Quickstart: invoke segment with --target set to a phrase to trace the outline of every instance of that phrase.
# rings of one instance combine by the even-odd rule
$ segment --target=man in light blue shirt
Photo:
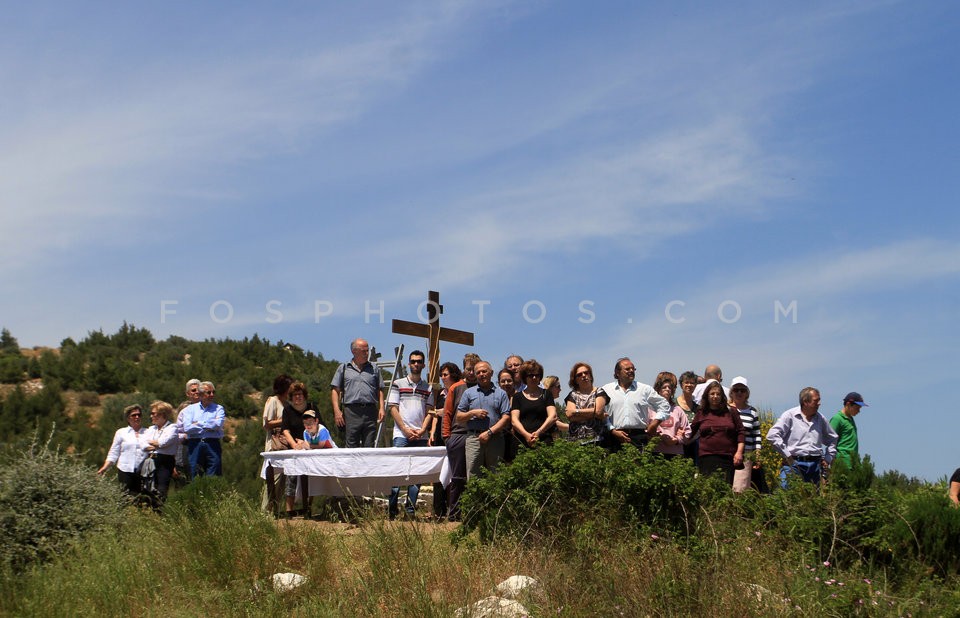
[[[794,474],[798,475],[805,481],[819,485],[824,470],[833,460],[837,453],[838,436],[827,420],[819,412],[821,397],[818,388],[806,387],[799,392],[799,405],[784,412],[767,433],[767,437],[772,447],[784,457],[785,461],[780,472],[781,486],[787,488],[788,476]]]
[[[196,477],[200,470],[201,462],[205,463],[205,476],[222,476],[222,458],[221,443],[225,418],[224,408],[215,402],[215,386],[209,381],[200,383],[200,401],[183,409],[178,421],[178,432],[187,436],[186,440],[191,480]]]

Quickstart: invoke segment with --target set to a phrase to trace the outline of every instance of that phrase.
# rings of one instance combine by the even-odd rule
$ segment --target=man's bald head
[[[704,378],[708,380],[710,379],[714,379],[718,381],[722,381],[722,371],[720,367],[716,365],[708,365],[704,371]]]

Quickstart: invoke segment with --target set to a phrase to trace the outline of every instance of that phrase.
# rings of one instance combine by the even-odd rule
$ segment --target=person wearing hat
[[[861,407],[868,407],[859,392],[850,392],[844,397],[842,409],[831,418],[830,425],[838,435],[837,454],[837,460],[843,462],[849,468],[854,460],[859,460],[858,449],[859,445],[857,428],[854,417],[859,414]]]
[[[734,471],[733,488],[734,492],[740,493],[750,488],[754,478],[759,478],[758,489],[765,493],[766,487],[757,452],[761,447],[760,422],[757,411],[749,402],[750,391],[747,379],[742,376],[738,376],[733,379],[730,389],[731,396],[730,405],[739,415],[745,431],[744,458],[744,467]]]

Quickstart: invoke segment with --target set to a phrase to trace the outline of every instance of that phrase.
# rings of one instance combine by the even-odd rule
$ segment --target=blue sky
[[[782,412],[807,384],[821,388],[827,417],[836,412],[846,391],[859,390],[871,405],[858,418],[862,447],[880,467],[934,480],[957,468],[956,411],[933,400],[952,393],[960,283],[958,188],[960,6],[950,2],[691,3],[469,2],[230,4],[33,3],[8,7],[0,31],[0,230],[1,321],[25,346],[48,345],[101,328],[112,333],[125,319],[164,337],[264,337],[295,342],[328,358],[344,359],[350,338],[362,335],[380,350],[423,343],[390,334],[391,318],[414,319],[428,289],[441,291],[444,325],[476,332],[476,352],[498,364],[511,352],[535,358],[564,379],[573,361],[590,361],[600,382],[610,379],[615,358],[630,355],[642,380],[718,362],[727,378],[748,376],[754,403]],[[457,360],[467,349],[447,344],[443,360]],[[316,321],[315,302],[333,311]]]

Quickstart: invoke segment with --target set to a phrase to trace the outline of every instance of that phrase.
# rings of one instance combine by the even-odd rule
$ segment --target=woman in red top
[[[727,483],[732,486],[734,469],[743,466],[743,458],[745,438],[745,431],[738,413],[730,409],[721,385],[717,382],[711,382],[705,390],[691,427],[695,435],[699,431],[699,472],[705,476],[721,470]]]

